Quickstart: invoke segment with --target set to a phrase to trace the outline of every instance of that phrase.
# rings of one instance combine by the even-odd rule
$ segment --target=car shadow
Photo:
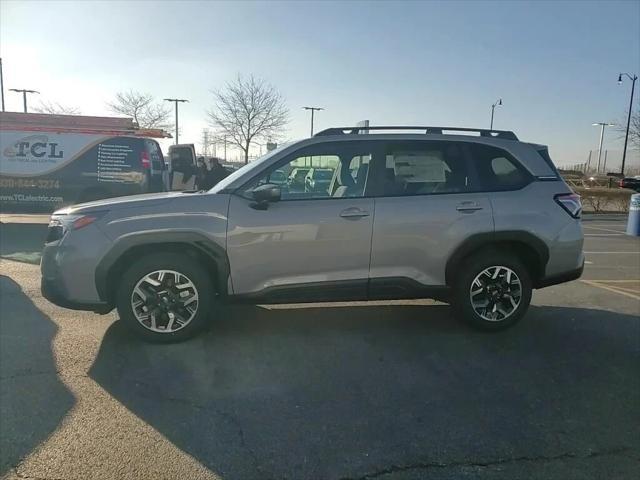
[[[0,225],[0,257],[23,262],[36,264],[39,263],[42,249],[47,232],[47,225],[43,224],[7,223],[2,222]]]
[[[74,405],[74,397],[58,377],[51,344],[58,327],[36,308],[22,288],[7,276],[0,275],[0,476],[16,465],[55,430],[64,416]]]
[[[109,328],[90,374],[108,392],[180,448],[225,479],[268,478],[342,478],[361,477],[391,465],[442,464],[590,452],[613,445],[638,447],[639,387],[638,319],[631,315],[581,308],[533,307],[522,323],[509,330],[492,334],[473,331],[451,319],[448,306],[408,305],[273,309],[245,306],[232,307],[206,334],[179,345],[149,345],[136,340],[117,322]]]

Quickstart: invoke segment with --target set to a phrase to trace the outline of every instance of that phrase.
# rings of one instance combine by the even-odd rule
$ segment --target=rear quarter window
[[[531,180],[530,176],[524,169],[510,154],[503,150],[495,147],[479,144],[471,144],[470,147],[471,156],[479,179],[479,186],[481,191],[502,191],[515,190],[525,187]]]

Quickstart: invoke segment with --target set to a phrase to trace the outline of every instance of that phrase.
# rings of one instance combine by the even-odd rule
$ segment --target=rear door
[[[375,205],[370,276],[370,298],[384,298],[421,296],[427,288],[445,285],[445,270],[447,261],[458,246],[472,235],[494,232],[491,204],[485,193],[480,193],[465,142],[443,141],[386,141],[380,160],[372,163],[370,181],[375,192]]]
[[[312,146],[294,153],[269,168],[231,197],[228,216],[227,252],[230,261],[232,285],[235,294],[267,297],[268,300],[289,301],[366,298],[373,219],[373,199],[365,197],[364,190],[358,188],[351,175],[350,167],[354,159],[370,158],[369,144],[365,142],[337,142]],[[301,166],[333,170],[335,179],[341,175],[348,186],[341,183],[339,178],[322,188],[306,192],[297,184],[282,185],[282,197],[280,201],[269,204],[267,209],[256,209],[250,193],[257,186],[271,182],[271,172],[277,172],[277,178],[281,179],[281,171],[291,171]]]

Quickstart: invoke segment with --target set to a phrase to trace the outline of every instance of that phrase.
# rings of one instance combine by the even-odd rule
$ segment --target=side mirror
[[[280,201],[281,197],[281,190],[279,186],[274,184],[265,184],[259,186],[252,190],[252,195],[255,203],[251,205],[254,208],[264,210],[267,208],[269,203]]]

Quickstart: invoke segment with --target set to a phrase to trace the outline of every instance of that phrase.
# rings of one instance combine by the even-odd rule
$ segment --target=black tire
[[[116,305],[120,318],[129,329],[146,341],[162,343],[180,342],[192,337],[201,331],[208,322],[215,299],[215,290],[209,274],[197,261],[187,255],[171,252],[160,252],[147,255],[138,260],[129,268],[122,275],[116,295]],[[140,280],[148,274],[159,270],[169,270],[177,272],[185,277],[193,284],[198,297],[197,306],[192,318],[182,327],[174,331],[159,332],[151,330],[150,327],[144,326],[137,318],[134,312],[132,302],[133,291]],[[168,313],[158,311],[160,317],[159,324],[168,323]],[[157,305],[163,305],[159,301]]]
[[[510,327],[517,323],[525,314],[530,304],[532,293],[531,277],[527,269],[515,255],[508,253],[503,253],[491,250],[484,250],[483,252],[470,256],[462,262],[453,286],[452,305],[456,317],[474,327],[482,330],[495,331]],[[506,267],[516,274],[520,281],[521,295],[516,307],[506,318],[491,320],[486,319],[476,311],[471,299],[471,288],[476,277],[490,267]],[[508,289],[517,291],[517,283]],[[489,299],[489,293],[483,291],[482,295]],[[506,302],[497,293],[496,297]],[[485,312],[485,316],[492,315]],[[492,285],[493,291],[497,288]],[[506,276],[506,271],[501,274]],[[502,316],[495,313],[496,316]]]

